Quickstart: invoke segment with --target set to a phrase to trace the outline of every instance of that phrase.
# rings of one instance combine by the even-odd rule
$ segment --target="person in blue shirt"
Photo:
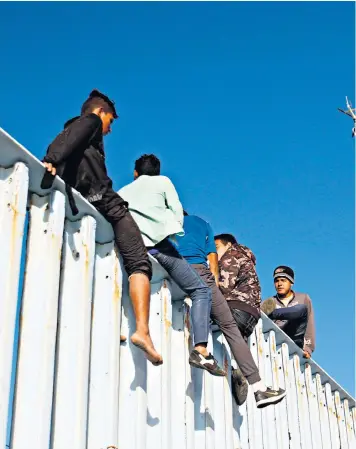
[[[184,210],[184,236],[176,236],[176,244],[178,251],[197,272],[204,281],[210,287],[212,294],[212,302],[211,317],[223,333],[231,349],[233,355],[240,369],[234,370],[232,374],[233,391],[235,399],[238,405],[242,405],[246,401],[248,390],[248,383],[252,386],[255,396],[257,407],[261,408],[281,401],[285,395],[285,391],[281,389],[277,391],[265,386],[261,378],[248,346],[241,333],[228,305],[226,300],[219,288],[219,266],[213,231],[210,225],[198,216],[190,215]]]

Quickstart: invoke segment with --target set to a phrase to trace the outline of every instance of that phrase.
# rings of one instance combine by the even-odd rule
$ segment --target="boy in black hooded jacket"
[[[81,108],[81,115],[70,120],[65,124],[64,129],[49,146],[43,162],[47,170],[42,183],[43,188],[50,187],[56,174],[60,176],[65,182],[69,201],[73,214],[78,213],[71,190],[72,186],[78,191],[104,216],[113,227],[116,243],[123,259],[124,265],[129,277],[130,287],[130,294],[136,318],[136,331],[131,338],[132,343],[141,348],[152,363],[158,365],[162,363],[162,359],[153,346],[148,327],[150,296],[150,280],[152,276],[152,267],[138,227],[128,211],[127,204],[112,188],[112,181],[108,176],[105,163],[105,156],[103,142],[103,137],[111,132],[111,125],[118,116],[116,112],[114,102],[97,90],[93,90]]]

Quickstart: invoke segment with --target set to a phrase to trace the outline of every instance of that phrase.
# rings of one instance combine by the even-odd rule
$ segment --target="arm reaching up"
[[[209,262],[209,266],[210,270],[213,275],[214,276],[217,287],[219,287],[219,272],[218,261],[218,257],[216,253],[209,253],[207,256],[207,258]]]
[[[219,280],[220,272],[219,274],[218,256],[216,250],[216,249],[213,230],[209,223],[206,223],[207,227],[206,240],[205,251],[209,262],[209,266],[210,270],[213,275],[214,276],[217,287],[219,287]]]

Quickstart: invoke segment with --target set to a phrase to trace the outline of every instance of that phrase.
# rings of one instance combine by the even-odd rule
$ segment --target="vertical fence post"
[[[56,334],[61,254],[64,224],[65,204],[64,195],[56,190],[50,197],[40,197],[32,194],[31,201],[29,231],[27,241],[26,274],[23,293],[22,302],[18,364],[14,406],[12,436],[12,449],[27,449],[30,440],[32,446],[38,449],[48,449],[50,435]]]
[[[103,245],[96,244],[95,272],[92,321],[90,370],[90,385],[88,431],[88,444],[87,449],[98,449],[110,446],[118,446],[119,378],[120,343],[122,285],[122,273],[120,263],[114,248],[114,241]]]
[[[86,216],[81,221],[71,222],[67,220],[65,226],[63,263],[60,296],[58,336],[55,391],[52,441],[53,449],[85,449],[87,438],[87,418],[89,375],[90,338],[93,276],[95,249],[95,221],[92,217]]]
[[[27,167],[22,163],[16,163],[14,167],[9,169],[0,168],[0,286],[0,448],[4,448],[6,443],[11,379],[12,368],[13,346],[15,331],[16,312],[18,301],[18,293],[21,258],[21,251],[25,222],[29,180]]]

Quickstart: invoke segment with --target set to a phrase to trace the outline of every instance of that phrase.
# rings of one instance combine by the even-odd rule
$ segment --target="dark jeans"
[[[270,319],[278,321],[288,321],[279,326],[299,347],[303,349],[304,345],[304,338],[307,327],[308,319],[308,310],[306,305],[302,304],[297,304],[297,305],[289,307],[276,308],[269,317]]]
[[[115,237],[115,242],[122,257],[125,269],[129,277],[133,274],[142,273],[146,275],[150,280],[152,277],[152,266],[145,246],[142,237],[141,233],[136,223],[129,212],[125,203],[114,205],[116,206],[109,209],[107,203],[103,200],[93,204],[112,225]]]
[[[193,267],[210,288],[212,293],[212,303],[211,316],[218,326],[224,335],[230,347],[232,353],[242,373],[249,383],[252,384],[261,380],[258,369],[254,361],[250,351],[234,319],[228,304],[219,288],[216,285],[215,280],[208,267],[202,264],[194,264]]]
[[[178,252],[172,244],[166,239],[154,247],[153,251],[150,252],[167,272],[176,284],[191,298],[192,302],[191,314],[194,339],[194,344],[206,344],[208,340],[210,321],[210,316],[212,297],[211,292],[209,288],[196,272]]]

